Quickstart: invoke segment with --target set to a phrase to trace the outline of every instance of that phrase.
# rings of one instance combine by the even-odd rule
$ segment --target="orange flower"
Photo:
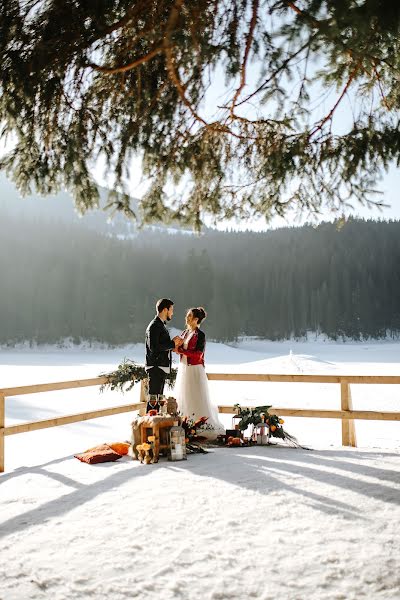
[[[279,419],[279,423],[282,424],[284,423],[284,420],[283,419]]]
[[[277,429],[275,425],[273,425],[270,427],[271,431],[275,431]]]

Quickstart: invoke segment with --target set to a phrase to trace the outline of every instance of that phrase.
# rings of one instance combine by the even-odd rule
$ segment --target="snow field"
[[[130,414],[123,414],[6,438],[6,473],[0,476],[0,600],[70,600],[86,598],[117,600],[137,598],[168,600],[220,600],[252,598],[263,600],[398,600],[400,587],[400,459],[400,423],[356,422],[359,449],[341,448],[340,420],[286,418],[285,427],[314,450],[309,451],[281,446],[215,449],[207,455],[191,455],[186,462],[172,463],[162,460],[156,465],[144,466],[125,457],[118,461],[89,467],[71,456],[101,442],[121,441],[129,436]],[[246,339],[235,347],[207,344],[207,370],[216,372],[361,373],[398,374],[400,344],[272,343]],[[0,387],[91,377],[113,369],[125,355],[141,362],[144,348],[137,346],[124,350],[81,352],[71,351],[0,351]],[[249,403],[302,407],[339,407],[340,386],[312,384],[211,383],[213,401],[220,404]],[[10,398],[6,403],[6,424],[10,424],[137,401],[138,388],[126,395],[98,392],[98,387]],[[361,409],[400,410],[399,386],[352,386],[354,406]],[[221,415],[227,427],[231,422],[229,415]]]

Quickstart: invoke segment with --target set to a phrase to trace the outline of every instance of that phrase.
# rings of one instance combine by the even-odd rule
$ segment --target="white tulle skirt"
[[[217,436],[226,432],[219,420],[217,407],[211,403],[207,377],[203,365],[187,365],[185,361],[181,361],[178,368],[178,372],[174,390],[174,394],[177,401],[179,410],[182,416],[186,416],[195,420],[204,417],[208,417],[207,428],[201,431],[201,435],[210,439],[216,439]]]

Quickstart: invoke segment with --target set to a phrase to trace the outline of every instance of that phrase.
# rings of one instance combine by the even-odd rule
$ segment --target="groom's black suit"
[[[165,381],[167,373],[161,367],[171,370],[171,350],[175,347],[175,343],[171,339],[168,331],[163,322],[157,315],[149,324],[146,330],[146,336],[145,340],[146,348],[146,368],[149,378],[149,394],[163,394]]]

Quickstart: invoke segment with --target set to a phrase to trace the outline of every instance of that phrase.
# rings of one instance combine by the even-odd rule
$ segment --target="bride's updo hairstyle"
[[[192,313],[193,317],[198,319],[198,326],[207,316],[207,314],[204,308],[202,307],[198,307],[196,308],[191,308],[190,311]]]

